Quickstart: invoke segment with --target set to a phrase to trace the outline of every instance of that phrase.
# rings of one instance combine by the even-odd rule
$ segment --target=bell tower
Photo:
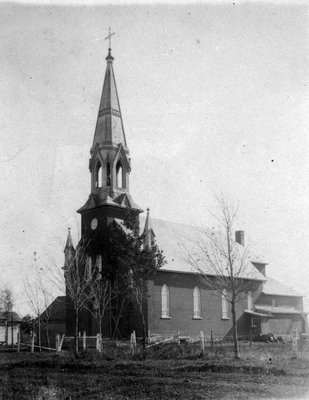
[[[82,217],[82,236],[100,231],[112,218],[123,219],[129,209],[137,215],[142,211],[133,200],[129,192],[129,176],[131,171],[130,154],[126,139],[113,67],[114,58],[109,47],[106,59],[107,63],[104,81],[95,130],[93,142],[90,152],[89,168],[91,177],[91,189],[89,197],[87,201],[78,211]]]

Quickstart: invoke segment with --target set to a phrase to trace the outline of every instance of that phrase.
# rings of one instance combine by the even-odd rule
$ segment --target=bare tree
[[[86,306],[87,309],[95,319],[98,325],[100,335],[102,335],[102,322],[104,318],[106,311],[110,307],[113,296],[116,296],[114,289],[112,293],[111,281],[105,276],[103,272],[102,261],[102,257],[99,255],[96,259],[95,269],[93,273],[89,297]]]
[[[12,290],[7,286],[0,290],[0,309],[2,312],[9,313],[12,311],[14,302],[14,298]]]
[[[145,349],[146,343],[146,328],[145,309],[148,293],[148,287],[147,283],[165,263],[165,259],[162,252],[154,243],[150,247],[141,246],[142,238],[135,238],[135,243],[136,249],[134,258],[131,262],[131,266],[129,278],[129,292],[134,299],[138,307],[138,308],[142,322],[143,332],[143,349]]]
[[[68,259],[64,268],[64,275],[67,295],[71,298],[75,314],[75,354],[78,355],[78,343],[79,321],[79,314],[82,309],[85,308],[87,303],[91,298],[92,293],[91,288],[94,280],[95,272],[94,268],[91,268],[91,264],[89,262],[89,257],[87,254],[87,242],[82,238],[69,259]]]
[[[218,214],[214,216],[219,224],[219,231],[211,230],[205,230],[204,237],[199,240],[195,240],[191,249],[186,248],[185,255],[185,260],[199,272],[199,275],[204,284],[216,291],[223,299],[230,303],[231,307],[234,354],[235,359],[239,358],[236,312],[236,305],[246,294],[251,288],[254,269],[249,260],[248,253],[248,249],[239,245],[233,240],[234,226],[237,214],[237,208],[221,195],[216,198],[219,210]]]
[[[36,278],[30,281],[28,278],[24,279],[24,287],[25,293],[28,299],[29,304],[35,316],[35,324],[37,324],[38,341],[38,345],[41,349],[42,341],[42,327],[45,326],[46,334],[46,340],[49,347],[50,345],[50,341],[48,328],[50,316],[50,308],[48,307],[51,302],[52,297],[50,293],[43,283],[42,274],[36,269],[35,277]]]

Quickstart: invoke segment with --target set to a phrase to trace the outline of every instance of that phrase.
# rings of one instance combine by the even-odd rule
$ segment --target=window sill
[[[230,320],[230,317],[222,317],[221,320]]]
[[[171,318],[171,316],[161,316],[161,320],[162,319],[170,320]]]
[[[201,320],[204,318],[202,317],[194,317],[191,319],[196,320]]]

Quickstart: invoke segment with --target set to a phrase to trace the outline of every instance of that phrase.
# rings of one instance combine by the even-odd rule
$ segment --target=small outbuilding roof
[[[13,311],[12,313],[10,312],[0,312],[0,320],[5,321],[21,322],[21,318],[20,317],[17,313]]]
[[[297,297],[302,297],[304,296],[290,287],[284,284],[283,284],[272,278],[267,277],[267,281],[263,283],[263,290],[262,292],[267,295],[290,296]]]
[[[303,313],[299,310],[293,307],[283,306],[273,307],[275,306],[261,305],[255,305],[255,310],[259,312],[269,313],[272,314],[301,314]]]
[[[253,310],[245,309],[244,311],[245,313],[254,317],[271,317],[271,314],[265,314],[254,311]]]

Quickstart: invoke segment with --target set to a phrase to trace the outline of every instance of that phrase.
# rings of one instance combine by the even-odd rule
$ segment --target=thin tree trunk
[[[79,352],[78,339],[79,317],[79,312],[77,308],[76,307],[75,314],[75,354],[77,358]]]
[[[143,350],[145,349],[146,345],[146,324],[144,315],[142,307],[142,304],[139,304],[139,308],[142,320],[143,330],[143,335],[142,342]]]
[[[115,327],[114,331],[113,336],[112,338],[114,339],[117,333],[118,330],[119,334],[120,334],[118,327],[119,323],[119,322],[121,318],[121,314],[126,300],[126,297],[124,297],[122,301],[122,303],[119,311],[117,312],[116,317],[117,318],[116,321]],[[118,295],[117,297],[117,302],[118,300]],[[118,307],[117,305],[117,309],[118,311]]]
[[[102,317],[101,314],[97,319],[97,320],[99,327],[99,332],[102,338],[102,324],[104,315],[104,313]]]
[[[13,313],[11,309],[11,324],[12,324],[11,328],[12,340],[11,346],[13,349],[14,345],[14,339],[13,341],[14,333],[13,318]]]
[[[41,350],[41,317],[39,314],[38,319],[38,340],[39,350],[41,353],[42,348]]]
[[[49,330],[49,326],[47,322],[46,327],[46,335],[47,343],[48,347],[52,347],[50,345]]]
[[[233,336],[234,352],[234,357],[235,359],[239,359],[238,341],[237,332],[236,312],[235,309],[235,300],[233,299],[231,303],[232,313],[233,332]]]

